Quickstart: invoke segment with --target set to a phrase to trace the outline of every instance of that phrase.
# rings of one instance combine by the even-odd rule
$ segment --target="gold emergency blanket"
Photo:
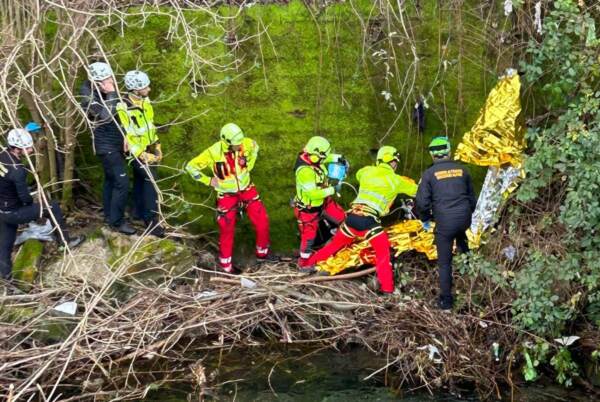
[[[521,130],[517,123],[517,118],[521,110],[520,97],[520,79],[515,70],[508,70],[506,76],[502,77],[496,86],[490,93],[472,129],[463,135],[463,141],[458,145],[455,158],[467,163],[489,167],[472,219],[472,224],[467,233],[471,248],[480,246],[482,234],[488,230],[495,221],[497,212],[507,196],[517,188],[520,179],[524,177],[522,166],[522,153],[526,143],[520,138]],[[385,228],[396,256],[406,251],[413,250],[424,253],[429,260],[437,258],[434,240],[433,229],[425,233],[419,220],[408,220]],[[334,275],[348,268],[376,262],[374,252],[366,240],[341,250],[333,256],[319,264],[317,269]]]
[[[396,256],[406,251],[413,250],[426,254],[428,259],[433,260],[437,258],[437,253],[434,244],[434,239],[433,230],[428,231],[424,231],[420,220],[407,220],[385,228],[391,244]],[[374,265],[375,261],[375,255],[374,251],[366,239],[343,249],[328,259],[322,262],[318,266],[318,270],[327,272],[332,276],[348,268],[367,264]]]
[[[520,96],[520,89],[521,85],[519,75],[512,69],[504,76],[490,93],[482,109],[476,122],[470,131],[464,134],[462,141],[458,146],[455,153],[455,158],[464,162],[481,166],[500,166],[508,164],[515,166],[520,166],[524,145],[523,140],[518,139],[521,133],[517,124],[517,118],[521,111]]]
[[[511,69],[507,73],[490,93],[485,105],[472,129],[464,134],[462,142],[458,145],[455,158],[467,163],[489,167],[472,219],[471,227],[467,232],[470,248],[478,248],[481,243],[481,237],[492,225],[496,221],[497,213],[504,200],[517,188],[519,181],[525,176],[522,167],[522,157],[525,144],[522,138],[520,127],[517,122],[517,118],[521,110],[520,95],[520,79],[516,71]]]

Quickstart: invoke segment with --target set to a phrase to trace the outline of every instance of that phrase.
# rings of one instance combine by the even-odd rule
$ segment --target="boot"
[[[68,241],[67,242],[67,246],[72,249],[76,248],[82,244],[85,240],[86,239],[85,235],[81,235],[74,237],[70,237]]]
[[[157,222],[156,221],[152,221],[148,223],[146,223],[147,228],[149,228],[149,229],[148,233],[153,236],[160,238],[164,238],[165,236],[165,231],[163,227]]]
[[[260,257],[257,256],[256,259],[257,263],[276,263],[281,261],[281,258],[275,254],[269,253],[267,255]]]
[[[452,297],[444,297],[440,296],[437,302],[437,307],[444,312],[450,312],[452,309],[453,305],[453,301]]]
[[[118,232],[122,233],[126,235],[132,235],[136,233],[136,230],[127,223],[126,224],[125,222],[118,226],[111,226],[112,229]]]
[[[242,272],[239,269],[232,265],[228,267],[226,267],[220,266],[220,269],[224,272],[233,275],[238,275]]]

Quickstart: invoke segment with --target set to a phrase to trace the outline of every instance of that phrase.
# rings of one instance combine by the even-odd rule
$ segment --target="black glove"
[[[343,156],[341,156],[337,162],[343,164],[346,168],[347,173],[350,169],[350,164],[348,160]]]

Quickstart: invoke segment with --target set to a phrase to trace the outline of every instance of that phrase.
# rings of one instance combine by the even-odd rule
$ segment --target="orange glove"
[[[153,146],[155,146],[155,151],[154,153],[156,157],[156,162],[159,163],[162,161],[163,157],[163,155],[160,143],[157,143]]]
[[[153,154],[145,152],[142,152],[138,158],[141,161],[150,164],[152,164],[157,162],[157,157]]]

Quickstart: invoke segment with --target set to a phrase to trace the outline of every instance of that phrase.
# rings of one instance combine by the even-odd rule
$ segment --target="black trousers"
[[[7,279],[11,279],[12,271],[11,253],[15,242],[18,225],[30,222],[36,220],[41,216],[50,217],[51,211],[61,230],[66,241],[69,242],[69,235],[65,225],[61,209],[57,202],[52,201],[50,204],[50,209],[44,208],[39,204],[35,203],[12,210],[6,211],[0,211],[0,277]],[[57,238],[61,238],[58,234]]]
[[[128,198],[129,184],[129,180],[125,156],[119,152],[112,152],[107,154],[99,155],[102,163],[104,173],[103,194],[103,210],[105,218],[111,226],[120,226],[124,220],[124,214]]]
[[[469,227],[471,223],[471,214],[462,216],[451,216],[440,218],[436,218],[435,237],[435,241],[438,257],[438,263],[440,290],[440,301],[447,304],[452,304],[453,300],[452,293],[452,251],[455,240],[457,248],[460,253],[465,253],[469,251],[466,231]]]
[[[158,209],[157,193],[152,180],[156,180],[157,174],[157,167],[150,165],[146,167],[135,159],[132,163],[133,167],[133,175],[134,179],[133,188],[133,192],[134,212],[136,216],[144,220],[145,224],[149,224],[155,220]],[[146,169],[148,169],[152,177],[150,177]]]

